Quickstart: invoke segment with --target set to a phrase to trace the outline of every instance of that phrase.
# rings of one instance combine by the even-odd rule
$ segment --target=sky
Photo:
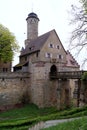
[[[71,36],[72,28],[69,23],[70,23],[70,17],[71,5],[74,4],[78,5],[78,0],[0,0],[0,23],[7,27],[11,32],[13,32],[17,40],[20,47],[21,49],[22,45],[24,48],[24,42],[27,37],[27,33],[26,35],[27,30],[27,26],[26,19],[29,13],[33,12],[32,11],[37,14],[40,20],[39,23],[39,31],[38,29],[39,35],[40,35],[45,33],[53,29],[55,29],[65,49],[67,50],[68,48],[70,36]],[[19,53],[17,53],[14,58],[13,62],[13,66],[19,62]],[[80,60],[78,56],[78,58],[76,59],[79,63],[80,65],[81,59]]]

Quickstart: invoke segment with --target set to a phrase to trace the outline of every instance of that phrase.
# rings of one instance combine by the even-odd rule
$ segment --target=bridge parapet
[[[81,79],[82,76],[84,72],[87,72],[87,71],[64,71],[66,72],[62,71],[64,72],[60,72],[50,73],[52,72],[49,73],[50,79]]]

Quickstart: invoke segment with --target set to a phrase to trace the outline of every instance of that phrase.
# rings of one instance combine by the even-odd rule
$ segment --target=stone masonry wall
[[[32,102],[40,107],[46,107],[55,106],[59,108],[60,110],[60,106],[64,107],[69,105],[70,93],[70,88],[69,81],[65,80],[67,81],[61,81],[60,85],[61,85],[59,89],[59,81],[57,80],[50,80],[49,75],[50,69],[52,65],[51,64],[51,63],[38,62],[33,64],[32,65],[30,71],[31,69],[31,83],[30,96],[31,102]]]
[[[28,73],[15,73],[11,72],[13,73],[9,72],[11,73],[0,73],[0,110],[6,109],[10,109],[8,108],[11,107],[15,105],[20,104],[23,102],[25,102],[25,100],[29,101],[29,97],[30,83],[30,74]]]

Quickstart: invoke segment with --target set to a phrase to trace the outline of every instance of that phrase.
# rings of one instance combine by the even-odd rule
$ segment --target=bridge
[[[82,71],[84,70],[80,71],[67,71],[63,72],[65,71],[61,72],[50,72],[49,75],[50,79],[81,79],[82,76],[84,72],[87,72],[87,71]]]

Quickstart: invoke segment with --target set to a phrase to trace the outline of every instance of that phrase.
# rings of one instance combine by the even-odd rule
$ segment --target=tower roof
[[[36,13],[32,12],[33,13],[29,13],[27,19],[26,20],[29,18],[35,18],[39,20],[38,15]]]

